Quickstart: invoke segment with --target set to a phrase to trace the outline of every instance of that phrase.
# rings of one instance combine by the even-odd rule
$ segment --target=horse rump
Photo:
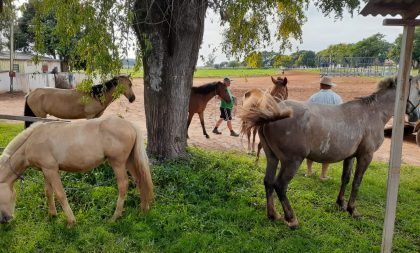
[[[28,104],[27,100],[28,98],[28,96],[25,97],[24,115],[25,116],[36,117],[36,116]],[[29,127],[33,122],[27,121],[25,121],[25,129]]]

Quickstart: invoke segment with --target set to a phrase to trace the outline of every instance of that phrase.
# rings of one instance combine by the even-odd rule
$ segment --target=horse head
[[[135,99],[136,98],[132,88],[132,83],[130,79],[130,76],[121,75],[117,77],[116,78],[118,82],[118,86],[122,87],[124,90],[123,95],[128,99],[131,104]]]
[[[274,85],[278,86],[283,87],[287,85],[288,81],[286,77],[282,78],[281,77],[277,77],[277,79],[274,79],[271,75],[271,79]]]
[[[420,110],[419,106],[420,102],[420,92],[419,88],[420,76],[419,74],[418,76],[410,78],[409,85],[409,92],[406,109],[406,113],[408,114],[410,123],[411,122],[415,122],[420,119]]]
[[[219,82],[216,83],[216,94],[223,99],[226,103],[230,103],[231,101],[231,99],[227,89],[227,85],[224,83],[219,81]]]
[[[274,79],[271,75],[271,79],[274,85],[274,88],[272,88],[270,94],[274,97],[275,97],[279,100],[286,100],[288,97],[288,92],[287,85],[288,81],[286,77],[282,78],[281,77],[277,77],[277,79]]]

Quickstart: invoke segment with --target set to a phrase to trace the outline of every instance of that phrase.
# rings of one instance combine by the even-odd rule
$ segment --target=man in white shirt
[[[314,94],[309,98],[308,102],[311,103],[326,104],[337,105],[343,103],[342,98],[332,90],[332,87],[337,86],[332,81],[331,77],[327,76],[323,76],[320,81],[320,91]],[[327,174],[329,163],[323,163],[320,178],[323,181],[330,179]],[[312,171],[312,167],[313,161],[308,159],[307,160],[307,171],[306,176],[311,176],[313,172]]]

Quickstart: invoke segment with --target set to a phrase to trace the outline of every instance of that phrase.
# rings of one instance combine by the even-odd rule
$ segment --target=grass
[[[24,191],[20,192],[19,183],[15,187],[18,192],[15,219],[9,224],[0,226],[0,252],[7,252],[380,252],[386,192],[386,164],[373,162],[365,175],[357,203],[358,210],[364,216],[356,221],[347,214],[337,210],[334,204],[338,190],[342,164],[331,165],[330,174],[334,179],[326,182],[319,181],[317,177],[307,178],[303,176],[305,168],[301,168],[297,175],[291,182],[288,195],[301,224],[301,229],[290,231],[284,223],[269,221],[266,217],[263,181],[265,161],[261,161],[258,166],[254,167],[254,158],[247,155],[190,148],[186,157],[158,164],[152,167],[156,198],[153,208],[146,214],[139,213],[139,198],[131,183],[122,219],[114,223],[109,221],[115,206],[117,190],[112,171],[105,163],[89,174],[62,174],[68,197],[78,223],[74,228],[68,230],[61,207],[57,218],[48,218],[41,173],[34,170],[27,170]],[[420,167],[404,166],[402,172],[393,252],[420,252],[420,214],[418,210],[420,203]],[[13,125],[0,124],[0,146],[5,146],[22,127]],[[278,210],[282,211],[280,205],[276,203]],[[319,166],[314,170],[319,173]]]

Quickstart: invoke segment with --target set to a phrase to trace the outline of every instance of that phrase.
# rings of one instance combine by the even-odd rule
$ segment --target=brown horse
[[[200,122],[202,127],[203,133],[208,139],[209,137],[206,131],[205,127],[204,118],[204,111],[207,105],[208,101],[217,95],[225,101],[229,103],[230,101],[230,97],[227,91],[227,86],[223,82],[217,81],[219,82],[214,82],[206,84],[196,87],[192,87],[191,92],[189,106],[189,110],[187,130],[195,113],[199,113]]]
[[[86,172],[97,166],[104,160],[108,160],[114,171],[118,186],[119,193],[116,208],[112,220],[119,218],[122,214],[124,201],[128,186],[127,170],[135,180],[137,188],[140,192],[141,202],[141,208],[145,210],[149,209],[153,196],[153,185],[149,168],[148,159],[144,146],[144,141],[139,127],[116,116],[70,123],[56,122],[34,124],[22,132],[9,143],[0,159],[0,223],[9,222],[13,218],[16,196],[14,189],[14,182],[31,166],[35,167],[42,171],[45,181],[45,190],[48,203],[48,212],[52,217],[57,215],[53,192],[59,201],[70,225],[75,224],[75,218],[68,202],[59,174],[59,170],[70,172]]]
[[[241,131],[245,133],[251,128],[257,126],[260,139],[267,158],[267,164],[264,182],[266,193],[268,217],[273,220],[282,219],[275,209],[273,195],[273,191],[276,191],[284,211],[284,218],[290,228],[298,227],[298,221],[286,195],[289,182],[295,175],[300,165],[305,158],[321,163],[332,163],[344,160],[340,191],[336,202],[342,210],[346,210],[354,217],[358,216],[355,210],[355,201],[363,176],[371,161],[374,153],[381,145],[384,139],[384,127],[393,114],[396,95],[396,79],[388,78],[379,82],[377,91],[369,96],[356,99],[340,105],[334,105],[312,104],[287,100],[278,103],[270,95],[265,95],[263,101],[270,106],[257,107],[243,110],[241,117],[247,123]],[[345,205],[344,196],[346,186],[350,180],[353,163],[356,158],[357,162],[351,193],[347,206]],[[281,113],[281,108],[291,108],[293,112],[293,117],[277,120],[273,115]],[[281,161],[281,167],[276,179],[278,162]]]
[[[135,100],[135,95],[132,89],[132,83],[129,77],[127,76],[120,75],[102,84],[92,86],[91,93],[88,94],[72,89],[42,88],[38,88],[29,93],[26,97],[24,115],[46,118],[47,115],[51,115],[63,119],[78,119],[85,118],[90,119],[100,117],[108,106],[114,99],[113,95],[118,85],[123,87],[124,93],[123,93],[130,103]],[[87,95],[92,98],[88,103],[83,102],[83,97]],[[33,122],[25,122],[25,127],[27,127]],[[102,95],[106,99],[104,100],[100,99]]]
[[[270,91],[270,95],[277,99],[278,101],[282,100],[286,100],[288,97],[288,90],[287,86],[288,81],[286,77],[282,78],[278,76],[275,80],[272,76],[271,79],[274,85]],[[244,94],[243,101],[243,107],[248,107],[253,106],[263,97],[264,93],[261,89],[253,89],[248,91]],[[248,154],[255,154],[255,139],[258,128],[253,128],[255,129],[251,129],[246,133],[248,142],[248,148],[247,150]],[[257,161],[259,158],[259,154],[262,146],[259,142],[257,152]],[[250,141],[251,133],[252,132],[253,137],[252,142],[252,146]]]

